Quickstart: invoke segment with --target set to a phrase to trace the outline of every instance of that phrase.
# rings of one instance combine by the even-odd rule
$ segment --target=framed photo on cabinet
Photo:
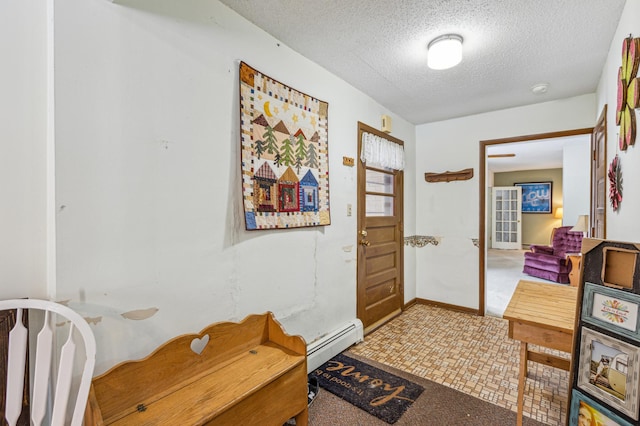
[[[614,333],[621,334],[636,341],[640,341],[640,296],[633,293],[623,291],[609,288],[591,283],[585,283],[584,290],[582,312],[582,321],[598,326]]]
[[[581,331],[577,384],[578,388],[636,420],[638,419],[638,389],[639,385],[638,375],[640,360],[640,348],[583,326]]]
[[[589,397],[574,389],[572,393],[570,412],[570,425],[585,425],[620,426],[632,426],[630,423],[622,419],[610,410]]]

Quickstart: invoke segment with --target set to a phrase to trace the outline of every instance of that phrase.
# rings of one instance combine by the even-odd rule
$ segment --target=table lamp
[[[559,219],[563,219],[563,207],[557,207],[554,214],[554,218]]]
[[[587,215],[580,215],[578,218],[576,225],[569,230],[572,232],[582,232],[584,237],[585,236],[586,236],[589,230],[589,216]]]

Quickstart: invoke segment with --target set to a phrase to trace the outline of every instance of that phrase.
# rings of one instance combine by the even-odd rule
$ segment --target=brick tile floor
[[[482,317],[426,305],[413,305],[393,320],[366,336],[365,341],[351,348],[350,352],[382,363],[461,391],[515,412],[517,408],[517,402],[520,343],[508,338],[508,320],[487,316]],[[549,425],[560,425],[565,423],[568,383],[568,372],[529,361],[529,373],[526,383],[524,397],[524,415]],[[529,345],[533,348],[567,357],[570,355]]]

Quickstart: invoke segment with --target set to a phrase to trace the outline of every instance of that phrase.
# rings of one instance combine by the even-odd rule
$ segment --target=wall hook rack
[[[440,173],[433,173],[429,172],[425,173],[425,180],[428,182],[447,182],[464,180],[468,180],[473,178],[474,173],[472,168],[469,168],[458,171],[448,171]]]

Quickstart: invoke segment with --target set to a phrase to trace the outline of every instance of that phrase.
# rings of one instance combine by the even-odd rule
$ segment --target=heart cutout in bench
[[[194,338],[191,343],[190,347],[192,351],[198,355],[200,355],[204,349],[205,349],[209,342],[209,335],[207,334],[200,338]]]

